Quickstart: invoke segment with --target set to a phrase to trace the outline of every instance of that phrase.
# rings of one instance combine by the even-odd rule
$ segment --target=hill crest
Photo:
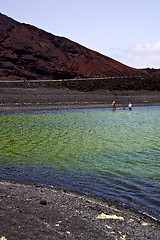
[[[121,63],[115,60],[83,46],[64,37],[59,37],[31,25],[18,22],[0,13],[0,79],[40,79],[63,79],[81,77],[86,78],[91,77],[122,76],[138,76],[147,74],[145,71],[132,68]]]

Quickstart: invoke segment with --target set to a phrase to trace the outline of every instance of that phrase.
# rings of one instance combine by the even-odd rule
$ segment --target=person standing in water
[[[115,110],[116,108],[115,102],[116,104],[115,99],[112,103],[112,110]]]
[[[130,101],[128,105],[129,110],[132,110],[132,103]]]

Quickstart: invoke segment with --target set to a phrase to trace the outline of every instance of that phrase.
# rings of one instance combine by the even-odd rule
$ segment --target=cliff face
[[[0,79],[13,79],[57,79],[64,78],[87,77],[124,76],[143,75],[145,72],[124,65],[108,57],[86,48],[68,39],[51,34],[30,25],[20,23],[0,13]]]

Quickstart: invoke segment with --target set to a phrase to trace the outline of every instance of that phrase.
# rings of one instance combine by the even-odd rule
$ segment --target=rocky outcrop
[[[8,80],[27,79],[62,79],[82,77],[84,78],[91,77],[121,76],[138,76],[146,74],[145,71],[132,68],[129,67],[108,57],[86,48],[77,43],[63,37],[59,37],[27,24],[22,24],[0,13],[0,79]]]

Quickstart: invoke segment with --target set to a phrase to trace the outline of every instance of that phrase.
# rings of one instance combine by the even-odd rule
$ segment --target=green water
[[[150,178],[159,178],[160,138],[160,112],[151,110],[149,111],[135,111],[129,112],[125,111],[113,112],[105,111],[77,112],[53,114],[32,114],[0,115],[0,130],[1,134],[0,145],[0,153],[1,159],[13,164],[46,165],[54,168],[82,170],[87,171],[97,171],[122,172],[128,174],[144,176]]]
[[[104,197],[122,201],[137,208],[141,207],[146,209],[152,215],[157,216],[159,212],[160,184],[160,107],[151,107],[149,108],[136,108],[132,111],[113,111],[105,109],[93,110],[53,111],[49,112],[27,113],[0,115],[0,177],[4,179],[25,182],[33,182],[51,185],[57,184],[68,189],[83,192],[87,192]]]

